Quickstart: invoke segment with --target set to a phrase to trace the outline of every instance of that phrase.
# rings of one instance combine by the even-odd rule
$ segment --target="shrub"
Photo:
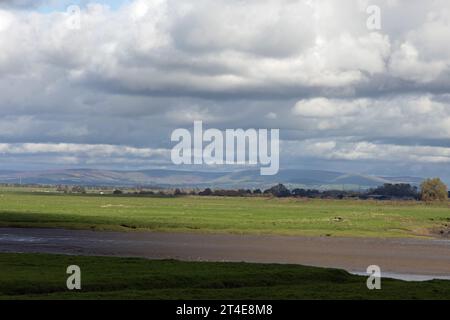
[[[422,182],[421,187],[421,191],[420,196],[422,201],[446,201],[448,198],[448,190],[446,185],[438,178],[428,179]]]

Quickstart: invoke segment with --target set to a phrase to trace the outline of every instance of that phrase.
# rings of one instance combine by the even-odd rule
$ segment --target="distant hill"
[[[72,169],[70,170],[36,171],[0,171],[0,183],[44,184],[55,185],[61,184],[94,186],[94,185],[123,187],[128,186],[169,187],[196,187],[201,188],[205,187],[218,188],[264,188],[278,183],[282,183],[292,187],[324,189],[365,189],[375,187],[387,183],[409,183],[417,186],[423,179],[415,177],[381,177],[357,174],[353,174],[329,171],[291,169],[281,170],[277,176],[261,176],[259,170],[248,170],[232,172],[220,172],[165,170],[158,169],[134,171],[125,171],[82,169]]]

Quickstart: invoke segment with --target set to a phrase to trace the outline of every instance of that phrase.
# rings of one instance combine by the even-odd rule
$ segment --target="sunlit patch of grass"
[[[330,234],[337,236],[408,237],[429,236],[429,230],[442,225],[450,217],[448,204],[435,204],[429,205],[411,201],[392,201],[326,200],[282,199],[259,197],[248,198],[200,197],[141,197],[86,195],[15,193],[9,192],[0,197],[0,226],[27,227],[46,227],[103,230],[188,232],[210,233],[263,234],[320,236]]]

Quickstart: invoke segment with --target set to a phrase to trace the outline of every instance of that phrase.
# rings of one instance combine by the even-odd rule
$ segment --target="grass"
[[[88,257],[34,254],[19,254],[1,253],[0,258],[0,299],[218,299],[284,299],[450,299],[450,281],[409,282],[387,279],[382,279],[382,290],[371,291],[366,288],[366,277],[355,276],[340,270],[290,265],[197,262],[159,261],[131,258]],[[80,266],[82,291],[69,291],[66,287],[66,267],[74,264]]]
[[[386,202],[347,200],[313,200],[258,198],[226,198],[206,197],[150,198],[120,196],[39,194],[2,192],[0,196],[0,227],[42,227],[105,230],[216,233],[324,236],[401,237],[428,236],[430,229],[444,227],[450,220],[450,212],[448,203],[431,205],[418,202]]]

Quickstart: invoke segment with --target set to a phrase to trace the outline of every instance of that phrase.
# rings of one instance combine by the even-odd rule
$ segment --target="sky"
[[[446,0],[196,0],[62,1],[0,0],[0,170],[35,170],[67,168],[95,168],[127,170],[170,167],[171,132],[177,128],[192,128],[194,120],[201,120],[209,128],[280,128],[280,168],[316,169],[389,176],[440,176],[450,183],[450,2]],[[381,15],[381,29],[369,29],[367,7],[378,5]],[[79,28],[73,28],[73,16],[68,11],[69,5],[80,5]]]

